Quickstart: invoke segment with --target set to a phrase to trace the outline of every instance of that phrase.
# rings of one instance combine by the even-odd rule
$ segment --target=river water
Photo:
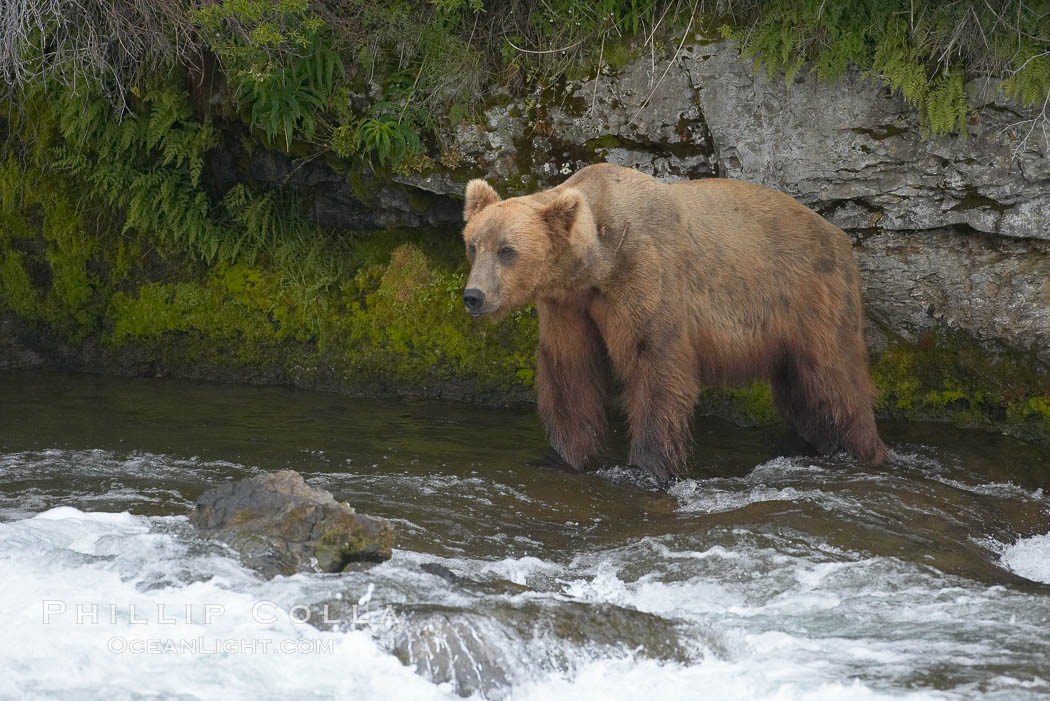
[[[1050,695],[1050,459],[1045,449],[992,434],[919,424],[882,426],[893,457],[887,466],[865,470],[847,459],[781,455],[781,429],[745,429],[698,417],[692,477],[664,493],[650,491],[631,469],[612,467],[581,476],[544,466],[545,442],[533,412],[484,410],[454,404],[366,400],[288,390],[34,373],[2,373],[0,379],[0,698],[118,699],[425,698],[719,699],[1040,698]],[[395,520],[401,537],[393,559],[372,569],[338,575],[303,574],[266,581],[243,568],[228,549],[196,537],[186,518],[200,492],[229,480],[289,467],[363,512]],[[626,454],[622,427],[615,427],[611,451]]]

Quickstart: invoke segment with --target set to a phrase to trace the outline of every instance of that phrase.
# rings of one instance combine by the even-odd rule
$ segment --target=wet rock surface
[[[1050,243],[1023,239],[1013,240],[946,229],[926,231],[889,231],[855,239],[855,252],[865,285],[865,302],[871,318],[910,341],[918,341],[923,334],[947,330],[963,330],[987,348],[1010,348],[1031,354],[1045,363],[1050,363]]]
[[[517,606],[497,603],[483,604],[470,609],[429,605],[402,606],[397,611],[401,623],[379,635],[380,643],[405,664],[413,667],[434,683],[450,683],[461,696],[479,695],[487,699],[508,697],[510,687],[527,680],[520,678],[522,666],[534,671],[554,671],[572,667],[566,651],[566,643],[586,647],[592,655],[625,656],[636,650],[645,650],[648,658],[673,662],[685,662],[691,659],[673,623],[654,615],[628,608],[610,605],[593,606],[580,602],[533,601]],[[548,639],[561,644],[544,644]],[[534,644],[521,644],[530,639]]]
[[[662,65],[655,70],[648,60],[639,60],[614,73],[608,70],[588,80],[567,83],[560,97],[535,96],[532,100],[538,107],[529,108],[516,101],[487,110],[483,129],[463,124],[454,135],[456,147],[471,165],[511,194],[521,194],[556,185],[587,164],[606,162],[638,169],[667,180],[696,179],[718,175],[714,144],[688,74],[681,69],[667,72],[661,79]],[[446,180],[439,189],[457,197],[462,195],[462,183]]]
[[[1050,239],[1050,154],[1040,133],[1025,140],[1027,111],[1000,94],[990,80],[970,84],[981,105],[969,117],[966,136],[925,135],[917,117],[903,99],[858,75],[846,76],[830,85],[807,74],[788,89],[780,78],[766,83],[726,44],[692,47],[679,62],[697,91],[726,177],[739,178],[788,192],[843,227],[898,231],[935,229],[956,226],[1003,236]]]
[[[223,541],[238,551],[244,564],[267,577],[293,574],[298,571],[338,572],[390,559],[396,534],[388,521],[358,514],[348,504],[337,502],[329,491],[308,486],[299,473],[285,470],[236,482],[208,491],[199,497],[190,521],[204,536]]]
[[[227,188],[244,181],[260,185],[286,187],[295,192],[298,205],[320,225],[332,229],[367,230],[397,228],[429,228],[460,225],[462,206],[458,199],[435,195],[445,195],[447,191],[461,196],[462,184],[447,188],[428,188],[413,181],[409,185],[376,176],[367,168],[348,171],[319,160],[297,160],[279,151],[261,150],[247,157],[236,143],[229,143],[211,154],[208,163],[217,186]]]
[[[923,230],[962,226],[974,231],[1004,236],[1050,240],[1050,146],[1039,129],[1028,131],[1035,113],[1006,98],[989,79],[969,85],[980,105],[969,117],[966,135],[927,135],[911,107],[875,82],[859,75],[846,75],[829,85],[804,72],[789,89],[780,77],[767,82],[730,42],[688,45],[676,59],[642,57],[617,72],[606,71],[594,79],[568,83],[561,98],[542,109],[529,110],[514,102],[487,110],[483,127],[463,125],[455,134],[455,144],[484,177],[526,182],[531,175],[543,187],[557,182],[590,162],[607,161],[635,168],[669,180],[715,175],[746,180],[790,193],[846,229]],[[431,176],[427,188],[460,196],[450,181],[444,188]]]

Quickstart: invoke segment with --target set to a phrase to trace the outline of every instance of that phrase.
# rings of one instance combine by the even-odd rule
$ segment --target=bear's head
[[[565,283],[566,273],[580,257],[584,249],[594,244],[597,238],[592,214],[581,192],[571,187],[562,187],[528,196],[501,200],[495,190],[482,179],[469,181],[466,189],[464,216],[465,221],[464,239],[471,270],[464,294],[464,303],[472,316],[490,315],[497,319],[530,301],[538,291],[552,292]]]

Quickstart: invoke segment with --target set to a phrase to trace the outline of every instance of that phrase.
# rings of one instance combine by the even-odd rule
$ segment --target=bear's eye
[[[470,243],[468,249],[468,255],[471,260],[475,257],[476,251],[476,246],[474,243]]]
[[[501,262],[508,264],[514,261],[517,254],[516,250],[512,246],[503,245],[497,252]]]

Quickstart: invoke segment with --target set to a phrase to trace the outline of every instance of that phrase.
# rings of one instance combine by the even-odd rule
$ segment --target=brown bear
[[[787,195],[745,182],[722,179],[667,183],[631,169],[600,163],[583,168],[560,186],[531,195],[503,200],[483,179],[466,185],[464,238],[471,269],[463,298],[471,315],[500,317],[534,299],[540,320],[536,384],[539,410],[552,447],[571,468],[581,471],[603,446],[610,367],[622,379],[631,435],[630,461],[662,481],[684,476],[691,438],[690,424],[700,384],[732,385],[763,377],[771,382],[775,404],[809,443],[825,454],[844,448],[865,463],[883,462],[888,452],[877,432],[872,409],[874,395],[862,333],[862,312],[859,274],[846,233]]]

